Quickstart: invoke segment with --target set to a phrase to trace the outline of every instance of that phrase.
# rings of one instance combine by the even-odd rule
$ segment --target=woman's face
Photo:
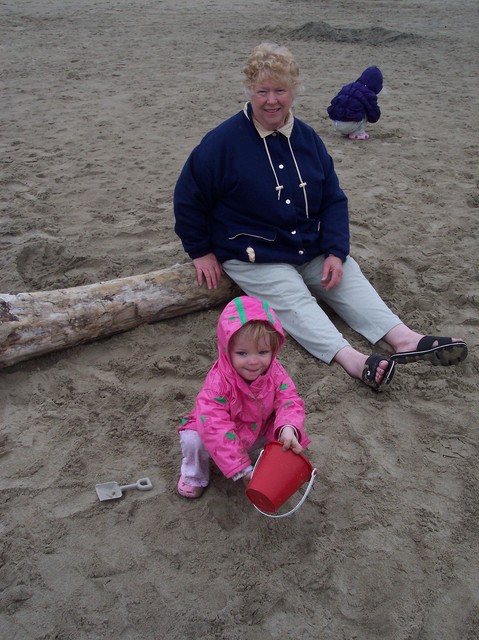
[[[280,83],[266,76],[254,86],[251,101],[254,117],[266,130],[272,131],[281,128],[285,123],[289,112],[294,100],[293,92],[286,84]]]

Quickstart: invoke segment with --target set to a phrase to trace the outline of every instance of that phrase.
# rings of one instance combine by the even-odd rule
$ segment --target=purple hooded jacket
[[[275,313],[266,302],[247,296],[241,296],[227,304],[218,321],[218,358],[206,376],[203,386],[197,397],[194,410],[184,418],[178,430],[191,429],[197,431],[210,455],[224,475],[230,478],[250,465],[251,461],[248,452],[259,436],[263,436],[268,441],[277,440],[282,426],[289,425],[296,428],[300,444],[305,447],[311,442],[304,430],[304,403],[299,396],[291,379],[274,354],[269,367],[265,373],[249,384],[238,374],[231,363],[228,346],[233,334],[250,320],[263,320],[269,322],[280,335],[280,349],[285,340],[283,329]]]
[[[369,66],[356,81],[343,87],[333,99],[327,111],[331,120],[345,122],[358,122],[365,118],[368,122],[373,123],[377,122],[381,115],[380,109],[378,105],[377,96],[383,88],[383,78],[382,73],[377,66]]]

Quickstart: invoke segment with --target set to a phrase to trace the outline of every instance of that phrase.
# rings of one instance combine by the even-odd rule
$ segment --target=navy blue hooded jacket
[[[252,120],[251,104],[246,109],[233,116],[208,133],[191,153],[179,177],[174,194],[175,230],[189,256],[194,259],[212,252],[220,262],[232,259],[248,262],[267,263],[278,262],[301,265],[322,254],[339,256],[344,261],[349,252],[349,228],[347,199],[340,187],[333,163],[323,143],[312,127],[295,118],[290,137],[276,131],[262,139]]]
[[[377,96],[383,88],[383,77],[380,69],[376,66],[369,66],[356,81],[345,86],[339,92],[333,99],[327,110],[329,116],[332,120],[344,122],[358,122],[365,118],[369,123],[374,123],[379,120],[381,113],[378,105]]]

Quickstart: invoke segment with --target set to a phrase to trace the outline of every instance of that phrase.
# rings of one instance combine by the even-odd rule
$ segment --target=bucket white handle
[[[313,468],[309,482],[304,494],[300,500],[291,510],[286,513],[282,514],[272,514],[265,512],[257,507],[254,503],[252,503],[255,509],[265,516],[272,518],[281,518],[290,516],[299,509],[306,499],[312,487],[317,474],[316,469],[317,468]],[[261,457],[265,449],[262,449],[254,466],[251,477],[253,477],[255,471]]]

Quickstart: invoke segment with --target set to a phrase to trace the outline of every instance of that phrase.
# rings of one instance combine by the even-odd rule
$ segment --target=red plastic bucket
[[[288,513],[273,517],[281,517],[292,514],[304,501],[312,486],[317,471],[303,454],[296,454],[290,449],[284,452],[282,442],[270,442],[263,449],[256,463],[251,480],[247,486],[246,493],[248,498],[258,510],[267,515],[275,513],[294,493],[300,489],[305,482],[309,481],[308,487],[300,502]]]

